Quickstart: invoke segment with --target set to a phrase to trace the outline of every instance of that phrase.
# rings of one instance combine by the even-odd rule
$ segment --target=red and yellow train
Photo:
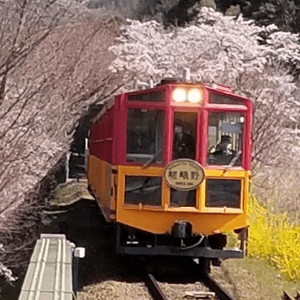
[[[187,256],[218,264],[220,258],[242,258],[244,254],[244,245],[247,233],[246,212],[249,188],[251,161],[251,139],[252,103],[250,99],[233,94],[229,87],[220,85],[213,88],[199,83],[176,79],[166,79],[155,87],[121,94],[114,98],[114,102],[97,116],[92,123],[89,142],[88,181],[90,190],[94,195],[107,222],[115,222],[117,230],[116,239],[117,252],[132,255],[158,255]],[[226,231],[234,231],[239,234],[241,241],[240,249],[226,249]]]

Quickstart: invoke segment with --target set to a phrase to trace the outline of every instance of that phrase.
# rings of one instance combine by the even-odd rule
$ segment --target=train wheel
[[[199,258],[199,270],[201,274],[209,274],[211,271],[211,260],[206,258]]]

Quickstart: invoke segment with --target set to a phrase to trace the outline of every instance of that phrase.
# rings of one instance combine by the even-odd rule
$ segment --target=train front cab
[[[242,258],[244,254],[244,242],[247,229],[246,216],[251,160],[251,138],[252,104],[250,99],[234,95],[228,87],[219,86],[215,89],[197,84],[167,84],[152,89],[123,94],[117,97],[113,109],[111,162],[101,162],[110,170],[108,174],[109,182],[103,184],[106,189],[106,200],[100,199],[99,205],[105,213],[107,220],[114,221],[117,225],[117,251],[124,254],[137,255],[165,255],[203,257],[211,259],[222,258]],[[192,171],[185,168],[184,160],[200,164],[204,174],[201,183],[188,190],[185,186],[191,184]],[[224,231],[240,232],[241,240],[241,249],[225,249],[226,239]],[[166,173],[166,168],[178,161],[182,163],[176,173]],[[170,184],[167,179],[168,175],[175,176],[175,185]]]

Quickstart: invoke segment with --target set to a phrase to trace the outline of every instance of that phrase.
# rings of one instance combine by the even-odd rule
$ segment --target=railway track
[[[224,300],[234,300],[236,299],[232,296],[225,290],[210,276],[210,275],[206,274],[201,276],[200,280],[204,285],[210,289],[210,292],[204,291],[186,292],[185,299],[202,299],[206,298]],[[145,283],[153,299],[158,300],[172,300],[167,297],[160,286],[160,285],[153,275],[147,272]]]
[[[235,300],[235,297],[232,296],[215,281],[210,275],[207,274],[202,276],[201,281],[211,290],[215,293],[218,299],[223,300]]]
[[[153,299],[158,300],[169,300],[165,294],[152,274],[148,273],[146,276],[146,278],[145,283]]]
[[[298,291],[296,295],[296,297],[291,296],[288,292],[284,291],[283,294],[283,295],[282,299],[285,300],[300,300],[300,292]]]
[[[223,290],[210,276],[200,277],[199,270],[199,266],[191,259],[181,261],[170,258],[155,258],[142,261],[132,258],[132,261],[125,257],[119,257],[113,254],[113,245],[114,241],[112,232],[103,219],[98,216],[95,212],[97,208],[92,202],[85,205],[76,207],[68,213],[68,216],[60,216],[61,220],[66,223],[68,238],[73,241],[77,246],[86,247],[86,257],[80,266],[79,271],[79,295],[78,299],[85,299],[82,289],[86,285],[102,282],[99,290],[106,290],[103,294],[107,298],[124,299],[128,300],[134,289],[138,299],[156,299],[171,300],[178,299],[182,300],[191,299],[199,299],[200,291],[202,295],[212,296],[212,292],[216,295],[210,299],[234,299]],[[90,220],[89,227],[84,230],[79,230],[82,225],[75,221],[83,216]],[[90,295],[95,295],[92,291]],[[129,294],[124,296],[124,292]],[[170,289],[173,290],[170,294]]]
[[[98,288],[97,293],[101,294],[104,299],[151,299],[167,299],[171,300],[178,299],[182,300],[191,299],[198,299],[202,295],[212,296],[208,292],[207,286],[210,292],[215,294],[215,299],[235,299],[233,297],[220,288],[210,276],[200,277],[199,272],[199,267],[191,261],[185,261],[180,264],[179,260],[175,260],[174,265],[165,265],[157,258],[144,263],[134,261],[130,262],[126,259],[118,257],[113,253],[113,236],[112,232],[106,228],[107,224],[95,212],[99,208],[91,201],[74,208],[64,215],[60,214],[55,218],[55,222],[63,222],[67,224],[67,228],[68,240],[74,242],[77,246],[86,248],[86,257],[79,266],[79,300],[87,299],[88,295],[92,300],[96,292],[91,291],[95,285],[101,283]],[[287,299],[300,300],[300,293],[290,295],[287,291],[282,295],[277,295],[283,299]],[[89,219],[89,223],[86,228],[82,229],[82,224],[77,220],[81,218]],[[159,296],[160,292],[153,293],[158,288],[155,286],[159,286],[163,293],[168,295]],[[147,270],[147,282],[143,280],[146,273],[145,268],[150,265],[152,269]],[[152,275],[151,281],[156,282],[152,288],[144,288],[154,284],[150,282],[149,273]],[[142,297],[130,297],[130,295],[140,295],[143,293]],[[108,293],[115,289],[115,294],[111,295]],[[124,291],[128,292],[128,297],[124,297]],[[174,289],[173,293],[168,292],[170,289]],[[153,266],[157,260],[157,268]],[[84,290],[85,286],[92,286]],[[151,296],[149,294],[150,289],[152,289]],[[172,296],[177,293],[177,297]]]

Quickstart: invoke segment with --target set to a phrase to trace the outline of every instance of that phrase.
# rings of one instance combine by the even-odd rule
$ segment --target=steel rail
[[[201,273],[201,276],[199,273],[198,265],[194,262],[191,264],[187,264],[184,266],[188,266],[189,272],[193,272],[192,278],[196,279],[197,277],[197,281],[201,281],[210,291],[214,293],[216,298],[220,300],[236,300],[236,298],[228,293],[217,281],[212,278],[209,274]],[[162,300],[168,300],[168,298],[163,292],[161,288],[156,280],[152,274],[148,273],[146,275],[145,283],[153,299]],[[299,299],[297,298],[296,300],[300,300],[300,297]],[[197,268],[194,267],[197,265]]]
[[[220,300],[236,300],[236,298],[235,297],[231,295],[218,284],[211,276],[207,274],[203,274],[201,280],[211,291],[213,291]]]
[[[295,298],[291,296],[288,292],[284,291],[283,290],[283,295],[282,299],[285,300],[295,300]]]
[[[296,296],[296,297],[291,296],[287,291],[283,291],[283,295],[282,299],[285,300],[300,300],[300,293],[298,290]]]
[[[145,282],[148,289],[153,299],[158,300],[169,300],[163,292],[158,283],[152,274],[148,273],[146,277],[146,278]]]

